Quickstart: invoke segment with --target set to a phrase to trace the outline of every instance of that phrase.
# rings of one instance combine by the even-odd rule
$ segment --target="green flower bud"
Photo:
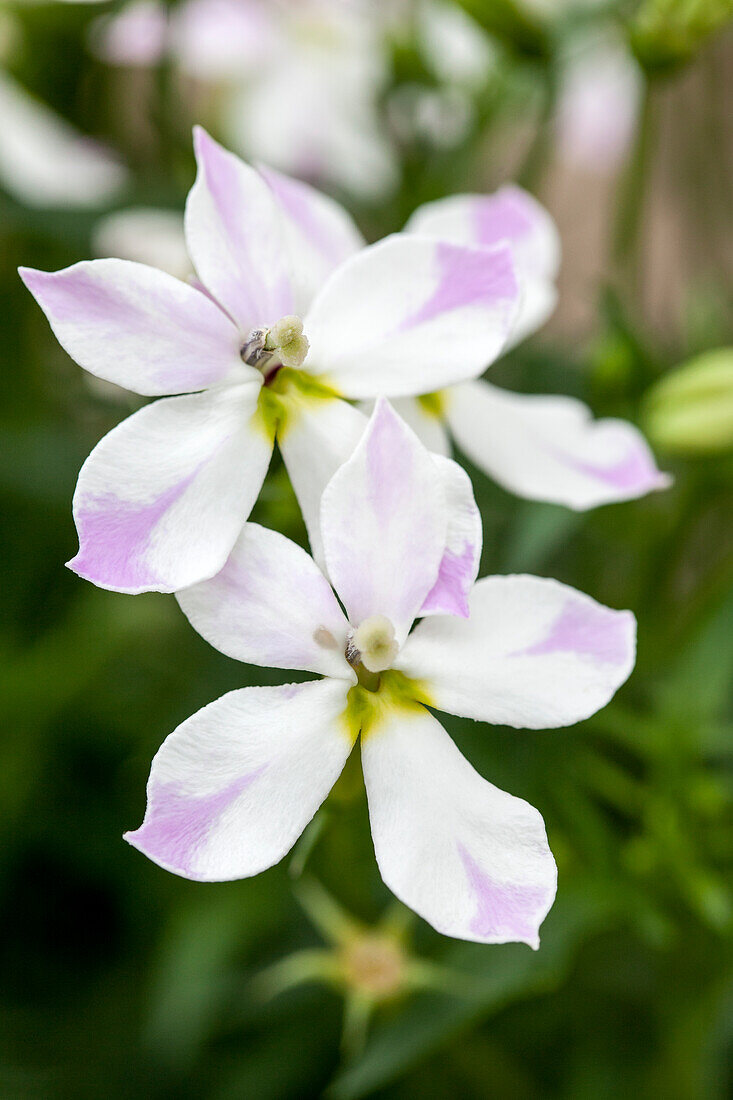
[[[714,454],[733,448],[733,348],[723,348],[704,353],[663,377],[648,391],[644,419],[647,434],[652,442],[661,448],[683,453]]]
[[[707,38],[725,26],[733,17],[733,0],[643,0],[630,27],[630,39],[632,47],[638,59],[647,72],[653,75],[672,72],[692,59]]]

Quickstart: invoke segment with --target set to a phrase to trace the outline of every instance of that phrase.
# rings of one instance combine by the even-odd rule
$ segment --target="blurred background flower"
[[[0,226],[5,391],[0,426],[6,460],[0,468],[5,609],[0,636],[5,714],[0,785],[0,1095],[15,1098],[227,1098],[380,1097],[640,1097],[721,1100],[733,1089],[733,814],[731,804],[733,577],[731,406],[733,164],[731,0],[331,0],[186,0],[171,4],[21,0],[0,5]],[[52,270],[95,254],[139,259],[186,279],[180,217],[194,171],[190,130],[196,120],[241,152],[321,183],[349,207],[369,241],[402,228],[417,206],[456,193],[488,193],[516,181],[547,206],[559,228],[563,254],[557,310],[546,326],[491,367],[490,380],[515,392],[581,397],[598,417],[620,416],[641,426],[675,485],[664,492],[582,513],[512,497],[468,463],[485,528],[482,574],[527,571],[556,577],[639,617],[639,659],[635,674],[606,711],[570,730],[531,733],[451,721],[448,731],[484,775],[541,808],[560,870],[559,899],[542,929],[542,950],[450,943],[421,923],[383,940],[386,892],[374,867],[360,770],[353,759],[290,862],[250,881],[205,886],[168,876],[123,845],[121,833],[141,817],[148,761],[168,731],[211,698],[264,677],[219,655],[192,632],[170,598],[150,594],[133,598],[92,589],[62,568],[76,549],[70,502],[80,461],[125,410],[88,385],[46,328],[15,272],[20,263]],[[311,898],[308,924],[292,889],[316,879],[366,940],[357,961],[324,933]],[[305,532],[287,476],[276,460],[253,518],[304,544]],[[328,953],[329,982],[292,983],[264,1000],[260,978],[313,951]],[[407,983],[417,964],[441,980]],[[354,1039],[342,1047],[345,996]]]

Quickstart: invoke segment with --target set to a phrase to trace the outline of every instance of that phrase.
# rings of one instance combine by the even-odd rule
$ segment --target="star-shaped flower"
[[[308,186],[268,170],[252,170],[199,129],[194,134],[199,174],[187,201],[185,227],[188,250],[200,282],[190,286],[161,271],[131,261],[108,259],[83,262],[53,274],[23,268],[20,274],[46,314],[61,345],[90,373],[146,396],[176,394],[143,407],[104,438],[82,467],[73,504],[81,549],[70,565],[81,575],[103,587],[126,592],[173,591],[214,575],[224,564],[260,491],[276,436],[308,526],[314,554],[320,558],[318,507],[324,485],[355,446],[367,423],[360,412],[343,400],[422,393],[475,375],[500,352],[511,328],[520,297],[508,245],[486,250],[397,234],[367,249],[346,211]]]
[[[153,761],[144,823],[126,839],[163,867],[188,878],[212,881],[251,876],[273,865],[287,853],[334,785],[359,736],[376,856],[384,880],[396,896],[444,934],[490,944],[517,940],[538,946],[538,929],[555,896],[556,871],[539,811],[490,784],[474,771],[428,708],[526,729],[570,725],[604,706],[634,666],[635,621],[632,613],[614,611],[555,581],[525,576],[488,577],[475,584],[469,596],[470,619],[438,614],[411,628],[444,569],[448,510],[435,459],[386,402],[381,400],[351,458],[337,471],[322,496],[321,527],[328,580],[305,551],[275,532],[247,523],[222,573],[177,595],[191,625],[222,652],[248,663],[310,671],[323,678],[312,682],[235,690],[199,711],[168,737]]]

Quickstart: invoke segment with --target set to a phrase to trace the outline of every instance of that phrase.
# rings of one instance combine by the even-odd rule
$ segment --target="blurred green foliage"
[[[62,568],[77,548],[69,505],[78,468],[93,444],[128,411],[92,390],[58,346],[14,271],[19,263],[53,269],[90,255],[95,214],[30,210],[0,195],[4,399],[0,419],[4,615],[0,643],[4,719],[0,776],[0,1097],[21,1100],[306,1098],[326,1092],[336,1100],[463,1097],[723,1099],[733,1090],[733,646],[732,461],[723,455],[660,459],[676,476],[669,492],[584,515],[514,499],[469,467],[484,520],[483,572],[532,571],[567,581],[613,607],[632,607],[639,619],[638,669],[610,706],[582,726],[550,732],[519,732],[448,719],[448,729],[482,775],[541,809],[560,870],[560,889],[536,955],[524,946],[486,947],[447,941],[415,920],[409,951],[464,981],[410,994],[378,1009],[363,1050],[347,1060],[340,1055],[342,1004],[338,990],[307,984],[266,999],[257,980],[270,964],[323,943],[295,900],[287,862],[248,882],[204,886],[168,875],[122,843],[121,834],[141,820],[149,761],[164,736],[193,711],[232,687],[288,680],[288,675],[238,665],[209,648],[188,626],[171,598],[151,594],[132,598],[92,589]],[[160,141],[136,144],[119,124],[122,90],[84,48],[87,8],[59,4],[23,8],[24,48],[12,66],[27,84],[82,129],[117,141],[136,170],[129,200],[179,206],[192,177],[187,121],[160,103]],[[660,345],[609,284],[591,346],[535,339],[492,368],[492,380],[518,390],[581,394],[599,414],[639,418],[647,389],[670,368],[701,349],[698,326],[674,346]],[[397,229],[417,203],[449,191],[479,186],[494,136],[509,118],[542,116],[543,75],[508,55],[487,84],[475,128],[459,153],[405,149],[403,185],[393,201],[357,213],[370,237]],[[376,924],[391,900],[377,874],[359,777],[326,804],[318,833],[308,833],[293,855],[360,921]],[[253,518],[304,541],[303,528],[284,471],[276,463]],[[498,17],[524,9],[504,3],[483,9]],[[731,341],[725,330],[706,346]]]

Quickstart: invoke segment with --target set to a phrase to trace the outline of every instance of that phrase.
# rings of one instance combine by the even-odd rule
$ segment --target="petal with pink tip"
[[[274,324],[279,318],[294,313],[295,303],[279,208],[272,191],[260,174],[217,143],[200,126],[194,129],[194,144],[198,167],[197,179],[187,198],[184,224],[188,250],[199,277],[208,290],[240,327],[242,334],[247,335],[252,328]]]
[[[479,374],[501,353],[513,325],[521,296],[508,246],[500,245],[492,249],[472,248],[405,234],[395,235],[363,250],[336,269],[316,298],[303,323],[310,345],[307,368],[327,375],[341,394],[353,398],[423,394]]]
[[[399,640],[405,637],[412,622],[437,579],[446,540],[447,510],[443,489],[433,458],[385,400],[380,399],[365,431],[350,459],[338,470],[323,492],[321,511],[321,531],[328,574],[353,626],[374,615],[384,615],[392,622]]]
[[[409,676],[426,682],[433,704],[439,709],[476,720],[523,728],[548,728],[570,725],[588,717],[607,704],[620,685],[627,679],[634,665],[636,624],[632,612],[611,610],[578,591],[553,580],[522,575],[485,577],[474,586],[469,601],[469,619],[446,616],[425,619],[410,636],[394,664]]]
[[[271,455],[272,441],[253,419],[259,390],[253,385],[163,399],[145,407],[119,425],[100,442],[82,467],[74,498],[74,516],[80,541],[79,554],[68,564],[76,573],[101,587],[124,592],[171,591],[188,586],[216,573],[224,564],[259,493]]]
[[[521,307],[509,342],[513,345],[542,326],[553,311],[557,296],[555,285],[560,259],[560,238],[554,222],[547,210],[531,195],[516,185],[509,184],[490,195],[455,195],[420,206],[407,222],[405,230],[441,240],[470,245],[494,246],[503,240],[511,244],[523,291]]]
[[[452,449],[449,435],[442,415],[438,415],[431,409],[426,408],[425,404],[418,398],[407,397],[394,399],[390,402],[395,410],[415,433],[428,450],[435,454],[450,457]],[[364,407],[370,411],[373,403],[364,403]]]
[[[222,652],[238,660],[263,666],[304,670],[354,681],[353,673],[344,656],[349,626],[328,582],[309,555],[300,547],[279,533],[252,523],[246,523],[223,569],[214,577],[177,593],[179,603],[191,624],[205,639]]]
[[[447,614],[467,617],[469,613],[468,597],[475,582],[479,567],[482,547],[482,530],[481,517],[474,498],[471,482],[465,471],[453,460],[437,455],[433,455],[443,486],[448,512],[447,540],[436,581],[421,608],[420,615],[437,614]]]
[[[472,461],[505,488],[524,497],[561,504],[579,510],[638,497],[669,486],[670,478],[658,469],[649,446],[635,426],[619,419],[593,420],[590,410],[582,402],[569,397],[514,394],[480,381],[454,387],[447,411],[448,422],[459,446]]]
[[[143,395],[154,396],[198,391],[230,377],[255,378],[255,371],[242,363],[239,353],[240,341],[235,325],[205,295],[170,275],[146,265],[114,258],[80,262],[56,273],[20,268],[21,277],[47,316],[52,329],[64,349],[83,368],[98,377]]]
[[[539,945],[538,929],[553,902],[556,889],[556,870],[540,813],[527,803],[500,790],[481,777],[465,759],[437,720],[423,707],[395,712],[363,739],[362,756],[376,856],[383,879],[396,896],[444,935],[484,943],[524,942],[535,948]]]
[[[220,881],[249,877],[277,863],[288,852],[323,801],[342,770],[353,745],[341,721],[349,685],[346,681],[327,680],[276,687],[252,687],[230,692],[189,718],[166,739],[153,761],[148,787],[148,803],[142,826],[124,838],[167,871],[198,881]]]

